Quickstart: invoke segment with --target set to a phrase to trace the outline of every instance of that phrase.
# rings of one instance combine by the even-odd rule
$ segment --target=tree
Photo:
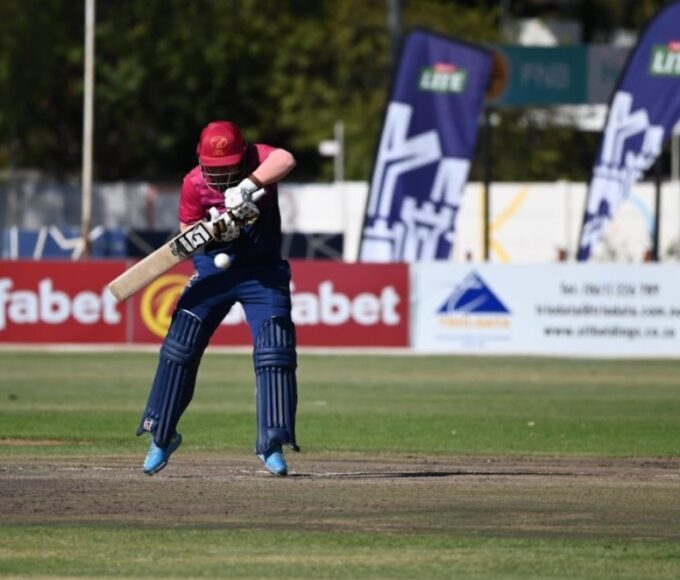
[[[248,139],[280,144],[293,150],[299,161],[294,177],[300,180],[328,180],[332,174],[332,164],[317,153],[318,142],[331,137],[335,120],[343,120],[346,128],[346,178],[356,180],[369,180],[390,82],[392,65],[387,24],[387,8],[385,0],[207,0],[122,0],[96,3],[95,180],[176,179],[195,163],[195,147],[200,128],[213,118],[231,118],[242,125]],[[11,141],[16,144],[18,165],[36,167],[60,176],[80,174],[82,130],[83,0],[2,0],[0,8],[0,167],[9,165]],[[496,179],[546,179],[582,177],[595,146],[589,136],[565,130],[542,131],[521,124],[521,111],[502,111],[503,123],[496,133]],[[466,41],[490,44],[500,40],[499,3],[488,0],[483,2],[439,0],[402,1],[404,33],[417,26]],[[608,30],[615,26],[638,27],[663,5],[663,0],[626,1],[624,10],[615,0],[595,0],[592,30]],[[545,3],[529,0],[512,2],[515,15]],[[518,141],[535,143],[531,157],[515,146]],[[573,1],[573,15],[587,3]],[[480,178],[477,160],[471,176]]]
[[[82,71],[83,7],[81,3],[64,0],[4,0],[0,5],[0,84],[4,88],[0,94],[0,132],[4,137],[0,159],[4,165],[9,163],[9,142],[16,141],[17,163],[22,166],[34,166],[58,174],[80,163],[80,130],[82,126]]]

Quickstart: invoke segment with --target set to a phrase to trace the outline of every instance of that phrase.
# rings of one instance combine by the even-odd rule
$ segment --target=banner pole
[[[492,177],[492,118],[493,112],[491,107],[487,106],[484,110],[484,145],[483,168],[484,197],[483,220],[483,238],[484,242],[483,253],[484,262],[490,262],[490,256],[490,192]]]
[[[661,160],[662,156],[660,154],[656,160],[654,166],[655,170],[654,174],[655,192],[655,217],[653,237],[652,260],[655,262],[659,262],[659,239],[660,233],[661,205],[662,173]]]
[[[81,225],[83,246],[81,258],[89,258],[91,251],[91,246],[89,237],[91,225],[92,170],[93,128],[94,76],[95,10],[95,0],[85,0],[85,38],[83,119],[82,160]]]

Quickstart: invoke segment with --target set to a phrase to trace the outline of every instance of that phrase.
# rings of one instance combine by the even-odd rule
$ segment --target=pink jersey
[[[178,215],[180,222],[186,224],[191,224],[201,220],[206,216],[209,208],[215,206],[221,211],[225,210],[223,194],[207,186],[201,172],[200,166],[196,166],[184,177],[181,192]],[[255,170],[276,148],[265,144],[248,144],[246,151],[246,175]],[[273,189],[271,185],[267,189]]]

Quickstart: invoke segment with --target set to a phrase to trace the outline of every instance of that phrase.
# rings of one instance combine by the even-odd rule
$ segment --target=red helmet
[[[240,179],[243,171],[243,163],[245,154],[246,144],[239,127],[231,121],[215,121],[210,123],[202,130],[197,147],[197,153],[202,173],[207,184],[222,191]]]

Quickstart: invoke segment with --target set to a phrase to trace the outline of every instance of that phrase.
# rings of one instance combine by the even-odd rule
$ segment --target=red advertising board
[[[107,283],[123,271],[128,264],[123,261],[89,261],[85,262],[25,261],[18,262],[0,261],[0,343],[71,343],[94,344],[119,343],[160,343],[168,328],[172,311],[192,271],[191,262],[186,262],[159,278],[124,304],[117,304],[106,288]],[[294,261],[292,288],[293,319],[296,325],[299,346],[353,346],[406,347],[409,341],[409,322],[408,267],[404,264],[350,264],[315,261]],[[217,330],[210,344],[250,346],[250,331],[244,321],[242,309],[237,305]]]
[[[300,346],[393,346],[406,347],[409,340],[408,323],[409,319],[408,268],[403,264],[350,264],[316,261],[292,261],[292,314]],[[160,278],[132,298],[131,322],[133,342],[146,343],[160,341],[167,330],[174,306],[192,270],[190,263],[184,263]],[[245,323],[242,309],[237,304],[212,337],[211,345],[237,345],[246,346],[251,344],[250,331]]]
[[[125,341],[127,321],[123,309],[118,306],[106,288],[107,283],[125,269],[125,263],[121,261],[104,262],[0,261],[0,343],[119,343]]]
[[[409,343],[409,298],[408,267],[404,264],[352,264],[302,261],[293,263],[293,317],[296,327],[300,345],[319,346],[383,346],[406,347]]]

